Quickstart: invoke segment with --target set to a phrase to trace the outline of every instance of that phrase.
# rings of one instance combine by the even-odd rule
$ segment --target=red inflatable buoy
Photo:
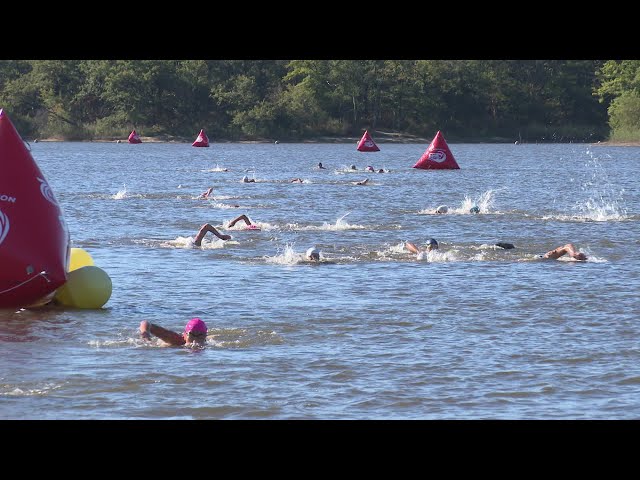
[[[138,144],[142,143],[142,141],[137,133],[135,129],[133,129],[128,138],[128,142],[134,144]]]
[[[412,168],[427,169],[458,169],[460,168],[456,161],[440,131],[438,131],[428,148],[418,161]]]
[[[192,146],[197,147],[209,147],[209,140],[206,135],[203,129],[202,128],[196,139],[193,143]]]
[[[357,146],[357,151],[368,152],[374,152],[380,150],[371,137],[367,129],[363,135]]]
[[[14,126],[4,111],[0,109],[0,201],[0,308],[23,308],[45,304],[52,299],[56,290],[67,281],[66,271],[70,256],[69,233],[60,208],[49,185]]]

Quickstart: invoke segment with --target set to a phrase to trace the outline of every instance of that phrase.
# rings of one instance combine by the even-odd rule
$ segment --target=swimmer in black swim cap
[[[428,251],[435,249],[438,249],[438,243],[435,239],[431,238],[426,242],[426,247]]]
[[[405,248],[413,253],[418,255],[422,255],[425,253],[431,252],[433,250],[437,250],[439,247],[438,243],[435,239],[431,238],[425,243],[425,250],[421,251],[416,245],[410,242],[405,242]]]

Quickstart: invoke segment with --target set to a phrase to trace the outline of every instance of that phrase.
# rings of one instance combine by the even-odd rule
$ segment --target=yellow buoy
[[[91,265],[87,265],[71,271],[67,274],[67,280],[65,284],[56,290],[54,298],[57,302],[65,306],[77,308],[90,309],[98,309],[109,301],[112,291],[112,283],[110,278],[106,272],[97,266]]]
[[[94,266],[94,261],[90,254],[81,248],[70,248],[70,259],[69,272],[85,266]]]

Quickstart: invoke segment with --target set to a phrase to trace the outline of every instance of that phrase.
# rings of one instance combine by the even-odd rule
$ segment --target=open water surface
[[[640,262],[637,250],[640,242],[640,148],[574,144],[449,144],[461,170],[429,171],[411,168],[429,146],[425,144],[379,144],[381,152],[361,153],[351,144],[212,144],[210,148],[193,148],[190,144],[38,142],[29,147],[60,204],[71,233],[72,246],[85,249],[113,281],[112,297],[101,310],[81,310],[54,308],[0,312],[0,419],[640,419]],[[136,329],[143,318],[179,332],[191,317],[200,316],[210,328],[206,348],[169,347],[140,340]],[[587,262],[537,259],[537,255],[569,241],[590,257]],[[422,245],[433,236],[440,244],[439,251],[420,261],[403,248],[405,240]],[[225,243],[208,234],[201,248],[192,246],[197,229],[206,221],[233,237]],[[244,212],[262,229],[226,228],[229,221]],[[313,245],[321,250],[321,264],[305,262],[302,254]],[[450,206],[448,215],[432,213],[441,203]],[[514,243],[512,251],[494,247],[499,241]],[[387,170],[384,174],[365,172],[366,165]],[[212,199],[196,198],[211,185]],[[473,204],[480,206],[480,214],[468,213]],[[245,174],[256,183],[240,182]],[[354,185],[367,177],[368,185]]]

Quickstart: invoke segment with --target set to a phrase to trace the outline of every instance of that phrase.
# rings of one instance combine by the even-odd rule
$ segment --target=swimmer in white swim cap
[[[308,260],[315,261],[320,261],[320,252],[317,248],[313,247],[310,247],[306,252],[306,257]]]

